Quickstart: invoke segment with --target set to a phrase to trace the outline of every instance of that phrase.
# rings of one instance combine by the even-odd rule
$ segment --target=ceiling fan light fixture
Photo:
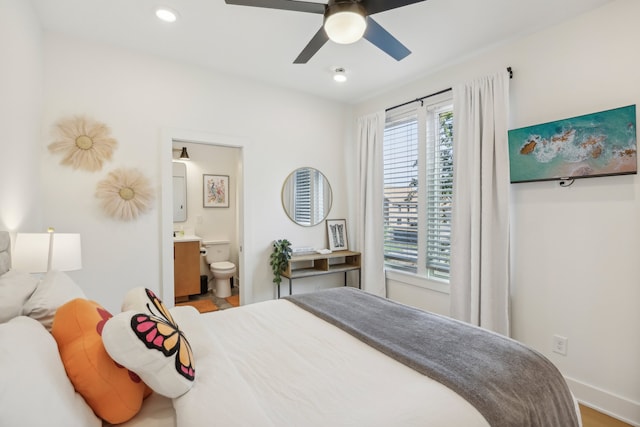
[[[324,24],[324,28],[327,35],[332,41],[341,44],[347,44],[354,43],[363,37],[367,25],[365,17],[366,13],[364,9],[359,3],[350,2],[330,4],[325,15]]]

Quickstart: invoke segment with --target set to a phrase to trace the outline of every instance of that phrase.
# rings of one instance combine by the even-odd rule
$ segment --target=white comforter
[[[173,401],[178,427],[219,426],[283,427],[288,426],[367,426],[488,427],[488,423],[474,407],[449,389],[382,354],[344,332],[285,300],[277,300],[198,316],[186,310],[175,317],[191,343],[196,360],[196,381],[191,391]]]

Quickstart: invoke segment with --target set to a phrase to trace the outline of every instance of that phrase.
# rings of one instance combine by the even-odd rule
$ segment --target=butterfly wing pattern
[[[178,373],[191,382],[195,379],[195,371],[193,354],[189,343],[183,333],[174,320],[169,311],[151,290],[145,289],[149,300],[152,305],[147,302],[147,308],[150,313],[139,313],[131,317],[131,325],[132,329],[138,338],[150,349],[154,349],[162,352],[165,357],[171,357],[175,355],[175,367]]]

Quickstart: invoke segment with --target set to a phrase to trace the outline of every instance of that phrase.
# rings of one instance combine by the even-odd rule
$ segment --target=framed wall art
[[[329,249],[333,251],[348,250],[348,245],[346,225],[346,220],[342,219],[335,219],[331,220],[326,220],[329,245]]]
[[[636,105],[628,106],[508,131],[511,183],[536,181],[558,180],[637,173],[636,140]]]
[[[216,207],[229,208],[229,175],[215,175],[203,174],[203,207],[208,208],[214,208]]]

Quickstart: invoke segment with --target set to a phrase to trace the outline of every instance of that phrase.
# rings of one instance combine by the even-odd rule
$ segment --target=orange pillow
[[[112,424],[122,423],[130,419],[140,411],[146,387],[137,375],[113,361],[105,350],[101,337],[104,324],[112,315],[97,303],[83,299],[75,299],[58,308],[55,315],[51,332],[57,342],[61,358],[68,376],[75,388],[99,417]]]

